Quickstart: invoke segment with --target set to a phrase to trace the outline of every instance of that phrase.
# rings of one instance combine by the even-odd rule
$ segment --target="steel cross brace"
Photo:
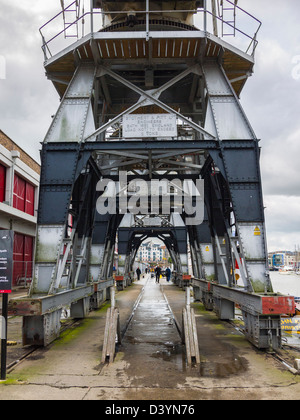
[[[148,163],[149,178],[152,178],[156,172],[161,170],[161,165],[166,164],[171,164],[177,167],[178,170],[184,170],[185,168],[189,168],[201,170],[202,166],[196,165],[188,162],[166,159],[169,158],[173,158],[179,156],[192,154],[197,153],[202,153],[202,151],[198,149],[190,150],[188,151],[184,149],[177,149],[179,150],[171,151],[162,153],[161,151],[150,151],[150,150],[142,152],[132,152],[112,150],[100,151],[102,150],[97,150],[96,154],[107,154],[113,156],[121,157],[124,159],[121,161],[117,161],[108,165],[99,165],[100,170],[103,170],[132,165],[139,164],[144,164]],[[131,161],[127,159],[132,158]]]
[[[198,132],[204,135],[210,139],[215,139],[214,136],[206,131],[200,126],[187,118],[158,99],[162,92],[167,89],[192,72],[200,75],[202,73],[199,65],[195,65],[190,67],[159,88],[151,90],[144,91],[107,67],[103,66],[98,66],[97,76],[100,77],[106,74],[109,75],[119,82],[140,95],[139,101],[134,105],[129,108],[107,123],[103,125],[93,133],[84,139],[85,142],[93,140],[96,136],[100,134],[115,123],[121,120],[123,116],[132,112],[142,106],[148,104],[155,104],[166,111],[171,114],[175,114],[179,119],[183,121]]]

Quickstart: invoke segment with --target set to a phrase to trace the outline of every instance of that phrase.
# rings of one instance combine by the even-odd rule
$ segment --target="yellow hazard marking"
[[[258,226],[256,226],[254,230],[254,236],[260,236],[261,234],[261,232]]]
[[[205,251],[209,251],[210,250],[209,246],[206,246]]]

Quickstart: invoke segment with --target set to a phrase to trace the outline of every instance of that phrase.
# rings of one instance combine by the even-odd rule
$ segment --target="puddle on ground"
[[[164,343],[164,344],[160,346],[161,348],[151,355],[151,357],[164,359],[162,360],[166,361],[170,361],[174,360],[175,357],[178,357],[178,355],[183,355],[184,358],[184,346],[181,344],[168,343]]]
[[[203,377],[224,378],[229,376],[234,375],[240,374],[246,372],[248,368],[248,361],[242,357],[236,356],[233,358],[228,360],[220,361],[209,361],[201,362],[200,369],[200,375]]]

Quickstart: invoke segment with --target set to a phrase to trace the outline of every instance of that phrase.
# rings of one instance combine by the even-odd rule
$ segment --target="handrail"
[[[28,260],[25,261],[13,260],[13,273],[15,277],[15,282],[17,286],[22,281],[24,281],[24,286],[26,286],[28,282],[32,281],[33,269],[34,261]]]
[[[133,12],[136,14],[146,14],[146,22],[145,29],[149,28],[150,15],[164,13],[192,13],[198,15],[198,13],[203,13],[204,19],[206,21],[206,13],[207,13],[219,21],[238,32],[246,38],[250,39],[250,43],[244,52],[248,54],[252,46],[252,51],[249,55],[253,56],[258,43],[257,39],[257,35],[261,27],[262,23],[254,16],[229,0],[225,0],[230,4],[253,20],[257,22],[258,26],[253,36],[250,35],[240,29],[236,26],[233,26],[230,22],[226,21],[219,16],[207,9],[177,10],[141,10]],[[73,22],[64,27],[65,28],[46,41],[43,31],[46,27],[72,7],[78,0],[75,0],[69,5],[38,29],[42,38],[42,48],[46,62],[48,58],[47,52],[51,58],[52,54],[49,45],[52,42],[74,25],[77,25],[81,21],[85,24],[85,18],[90,15],[91,21],[91,28],[92,30],[94,16],[97,15],[103,16],[108,15],[127,15],[129,11],[111,11],[107,12],[101,11],[97,12],[93,10],[84,13]],[[204,29],[206,29],[205,21],[204,23]],[[194,27],[196,31],[199,28]]]
[[[249,46],[246,51],[247,54],[253,42],[255,45],[252,54],[253,55],[255,51],[256,47],[258,43],[257,39],[257,35],[262,25],[262,22],[254,16],[236,4],[229,0],[226,0],[226,1],[240,10],[245,14],[249,16],[250,18],[254,20],[258,23],[258,27],[255,33]],[[241,31],[236,28],[240,33]]]
[[[262,24],[260,21],[255,18],[253,18],[259,22],[259,26],[255,33],[253,37],[252,37],[246,33],[235,26],[234,26],[215,15],[211,12],[207,10],[206,13],[210,14],[211,16],[216,18],[222,22],[227,24],[230,27],[234,29],[243,35],[251,40],[251,41],[245,53],[249,53],[248,52],[252,44],[255,44],[251,55],[253,55],[255,50],[258,43],[257,39],[256,38]],[[249,16],[251,16],[250,13]]]
[[[85,13],[73,22],[71,23],[67,26],[61,31],[54,36],[46,42],[42,33],[41,30],[44,27],[54,19],[56,18],[54,18],[42,27],[39,30],[41,34],[43,41],[42,49],[43,49],[45,55],[45,51],[44,50],[46,46],[49,53],[52,58],[52,54],[49,48],[49,46],[48,44],[65,32],[71,27],[76,24],[81,20],[85,18],[85,16],[90,15],[91,15],[91,12],[87,12]],[[62,12],[60,14],[56,15],[56,17],[60,15]],[[95,14],[95,13],[96,12],[92,13]],[[99,11],[98,14],[100,14]]]

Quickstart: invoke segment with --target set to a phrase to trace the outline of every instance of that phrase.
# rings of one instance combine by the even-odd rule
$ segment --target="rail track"
[[[21,348],[25,351],[20,355],[20,347],[18,351],[14,351],[15,347],[18,343],[17,341],[11,341],[8,347],[8,357],[10,360],[14,358],[14,353],[16,353],[15,360],[11,361],[7,364],[6,369],[8,374],[10,373],[23,361],[34,354],[41,347],[37,346],[29,346],[25,348]],[[76,328],[76,325],[80,325],[81,320],[75,319],[65,319],[61,327],[61,333],[71,328]],[[14,319],[20,317],[8,317],[8,333],[10,330],[10,322]]]

